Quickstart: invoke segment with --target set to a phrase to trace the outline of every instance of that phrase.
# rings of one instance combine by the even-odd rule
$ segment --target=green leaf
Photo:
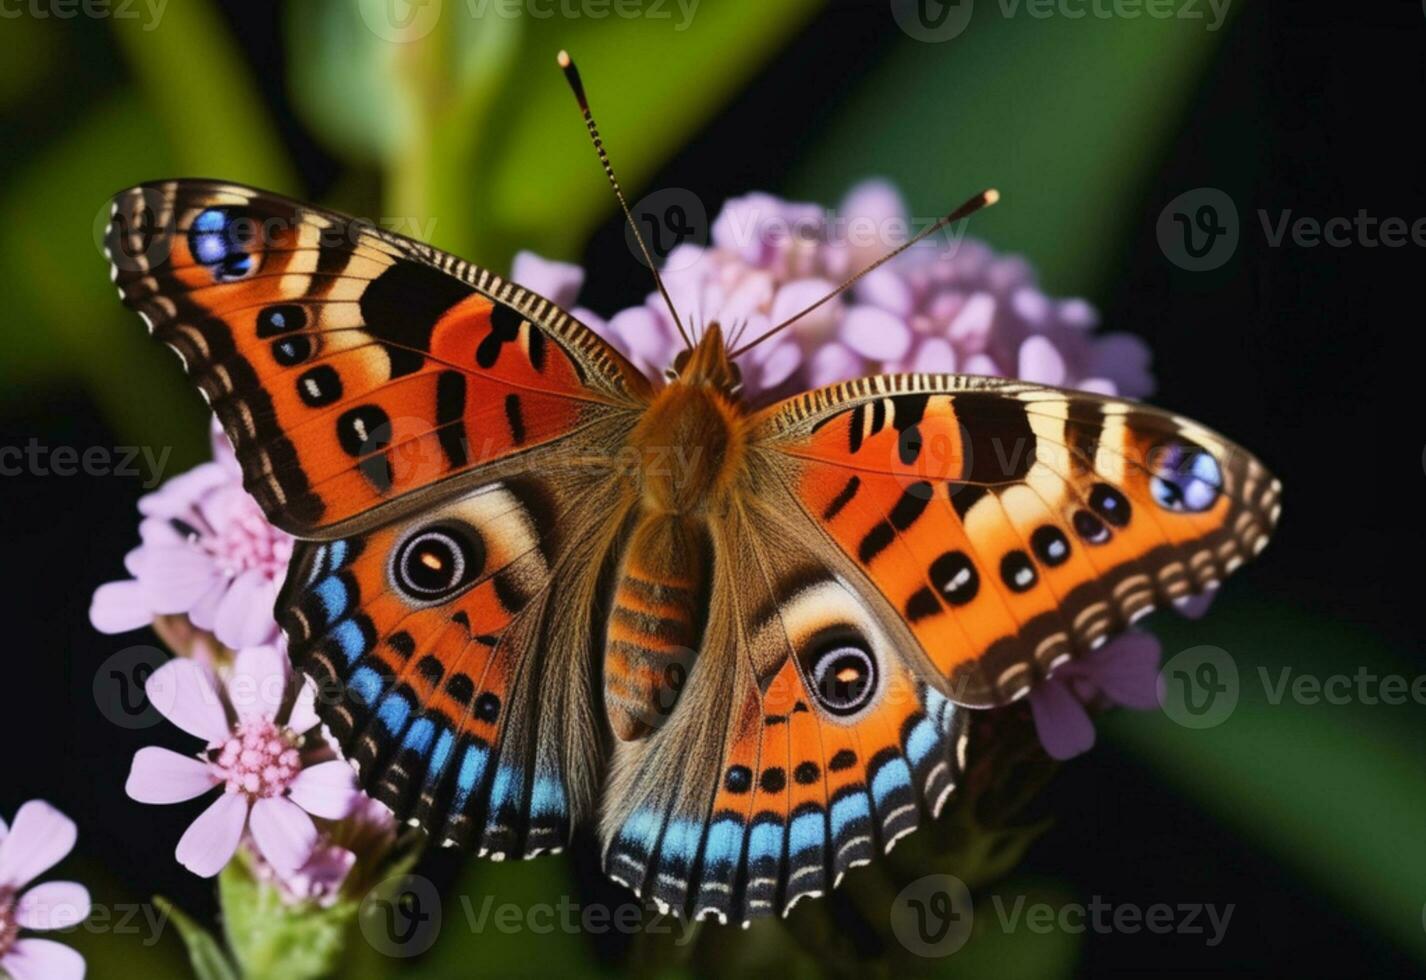
[[[1105,717],[1105,731],[1150,765],[1155,774],[1196,798],[1202,806],[1426,963],[1426,931],[1421,927],[1426,888],[1426,850],[1420,846],[1421,813],[1426,813],[1426,780],[1419,754],[1419,703],[1372,703],[1358,694],[1357,675],[1416,677],[1420,670],[1406,654],[1396,655],[1360,626],[1330,620],[1267,600],[1226,596],[1215,602],[1213,614],[1199,623],[1170,619],[1153,625],[1163,640],[1166,658],[1196,645],[1214,645],[1228,652],[1236,664],[1240,694],[1232,714],[1216,727],[1196,730],[1180,727],[1161,713],[1117,712]],[[1281,685],[1301,677],[1347,679],[1348,704],[1304,703]],[[1364,689],[1374,698],[1378,682],[1368,681]]]
[[[637,197],[640,184],[697,130],[818,6],[817,0],[789,0],[776,4],[744,0],[648,6],[658,16],[620,17],[611,7],[606,16],[536,17],[507,0],[445,2],[430,30],[406,41],[390,40],[381,25],[383,4],[369,0],[323,0],[290,6],[289,29],[296,102],[312,124],[334,147],[364,161],[380,162],[388,178],[382,218],[399,221],[428,241],[494,268],[504,268],[518,247],[570,258],[613,203],[572,97],[553,58],[565,46],[577,57],[624,182]]]
[[[226,938],[247,980],[313,980],[330,975],[343,950],[357,910],[356,902],[340,901],[328,909],[309,904],[297,906],[286,904],[274,886],[256,879],[245,855],[227,865],[219,876],[219,892]]]
[[[255,86],[217,8],[211,3],[169,3],[164,9],[161,22],[156,28],[147,17],[110,17],[117,38],[144,93],[147,112],[167,133],[180,173],[147,175],[147,179],[172,176],[224,178],[270,189],[296,191],[295,181]]]
[[[999,17],[991,5],[984,17],[978,7],[965,33],[952,40],[932,44],[905,38],[835,113],[829,131],[802,155],[786,190],[833,206],[853,183],[872,175],[888,175],[904,190],[914,215],[932,219],[986,186],[1003,192],[1001,204],[971,219],[971,233],[1031,258],[1051,293],[1094,293],[1109,274],[1141,204],[1137,191],[1148,184],[1202,72],[1224,33],[1202,23],[1146,18],[1040,18],[1023,9],[1015,17]]]
[[[191,964],[198,980],[239,980],[239,975],[214,937],[206,930],[164,898],[155,896],[154,901],[162,913],[172,921],[188,948]]]
[[[0,231],[0,261],[8,271],[7,311],[28,329],[13,332],[0,373],[13,397],[17,384],[35,384],[34,369],[82,381],[120,437],[136,445],[174,448],[165,477],[206,454],[205,406],[186,382],[174,358],[149,337],[138,317],[121,305],[111,283],[101,243],[111,195],[120,188],[171,169],[173,158],[142,101],[127,91],[97,102],[91,115],[76,120],[62,140],[44,149],[4,187],[0,201],[7,219]]]

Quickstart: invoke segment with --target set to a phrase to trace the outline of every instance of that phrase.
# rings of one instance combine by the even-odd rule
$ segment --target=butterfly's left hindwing
[[[648,383],[613,349],[546,300],[484,270],[421,244],[336,214],[240,186],[200,181],[173,181],[138,186],[116,196],[105,243],[121,299],[142,315],[157,338],[172,346],[229,435],[244,470],[245,485],[277,526],[300,536],[327,536],[372,526],[449,491],[446,481],[547,445],[595,421],[636,409]]]
[[[370,794],[425,827],[438,841],[468,846],[497,857],[530,856],[564,846],[573,819],[591,812],[603,754],[589,667],[589,646],[600,561],[617,526],[618,492],[608,481],[571,478],[561,479],[522,477],[480,486],[433,509],[362,535],[300,546],[278,606],[293,657],[317,682],[322,715]]]

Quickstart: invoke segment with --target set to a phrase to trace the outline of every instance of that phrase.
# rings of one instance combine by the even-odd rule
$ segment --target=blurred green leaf
[[[637,189],[816,9],[818,0],[793,0],[771,5],[752,0],[723,0],[718,4],[661,5],[660,16],[528,16],[506,0],[447,2],[430,31],[406,41],[388,40],[372,5],[358,0],[322,0],[290,6],[289,34],[305,41],[291,46],[296,101],[312,124],[334,147],[386,166],[385,218],[401,220],[407,231],[494,268],[505,268],[517,248],[526,247],[568,258],[581,246],[594,225],[614,206],[572,97],[553,59],[562,47],[576,55],[626,186],[638,197]]]
[[[77,121],[63,139],[43,151],[4,188],[2,202],[8,219],[0,231],[0,261],[10,271],[9,312],[27,327],[11,334],[3,371],[10,397],[24,397],[36,379],[26,373],[40,364],[60,367],[83,381],[120,436],[139,445],[175,448],[170,465],[180,467],[206,454],[203,401],[187,385],[173,358],[149,338],[139,318],[121,306],[112,286],[101,243],[111,195],[118,189],[169,170],[173,159],[165,139],[140,99],[128,92],[97,103],[90,115]]]
[[[72,877],[88,886],[92,902],[91,914],[82,924],[52,937],[80,952],[86,960],[90,976],[126,975],[148,977],[182,976],[187,962],[186,948],[178,930],[168,930],[169,912],[159,901],[140,902],[122,886],[104,864],[85,859]]]
[[[7,18],[4,29],[0,34],[0,108],[6,108],[26,98],[50,76],[54,64],[55,34],[52,22],[32,17]]]
[[[424,980],[463,980],[471,975],[472,964],[478,963],[483,975],[505,977],[597,977],[603,974],[595,965],[588,939],[582,930],[582,910],[573,894],[564,858],[544,858],[533,861],[509,862],[469,861],[444,905],[440,939],[414,972]]]
[[[165,899],[156,896],[154,902],[173,923],[183,938],[189,950],[191,964],[198,980],[239,980],[239,975],[230,962],[215,938],[207,931]]]
[[[145,17],[110,17],[113,28],[145,97],[146,115],[157,122],[168,137],[178,173],[149,173],[144,179],[167,177],[211,177],[238,181],[273,190],[296,191],[295,178],[284,157],[274,129],[246,67],[214,3],[168,3],[156,27]]]
[[[1011,922],[1013,912],[1042,906],[1055,910],[1058,923],[1058,911],[1075,899],[1062,885],[1014,879],[976,898],[972,932],[965,944],[930,973],[943,977],[1031,977],[1041,980],[1071,977],[1077,975],[1082,935],[1058,927],[1049,929],[1032,928],[1022,919]]]
[[[1094,294],[1110,273],[1141,202],[1136,190],[1152,178],[1154,160],[1165,148],[1223,31],[1208,31],[1205,21],[1115,17],[1034,17],[1022,6],[1018,16],[1002,17],[996,4],[977,5],[969,28],[957,38],[936,44],[904,39],[835,114],[828,132],[802,155],[786,190],[833,205],[851,185],[870,175],[887,175],[901,186],[915,215],[931,220],[984,187],[998,187],[1004,196],[999,205],[971,219],[971,233],[1032,259],[1051,293]]]
[[[1192,795],[1202,805],[1426,963],[1426,931],[1422,927],[1426,889],[1426,849],[1421,846],[1421,815],[1426,812],[1426,775],[1420,762],[1420,704],[1369,704],[1353,695],[1351,704],[1301,704],[1288,692],[1274,705],[1283,676],[1355,677],[1360,669],[1375,675],[1417,676],[1407,657],[1394,657],[1380,641],[1356,625],[1333,621],[1263,600],[1223,598],[1203,622],[1167,621],[1155,625],[1168,657],[1180,650],[1208,643],[1228,651],[1237,665],[1241,694],[1234,712],[1220,726],[1201,730],[1181,728],[1161,713],[1118,712],[1106,717],[1106,731],[1152,766],[1157,775]]]
[[[242,855],[225,867],[219,878],[219,891],[226,938],[247,980],[318,980],[331,974],[351,933],[358,904],[345,900],[325,909],[312,905],[293,906],[285,903],[274,886],[254,878],[248,857]]]

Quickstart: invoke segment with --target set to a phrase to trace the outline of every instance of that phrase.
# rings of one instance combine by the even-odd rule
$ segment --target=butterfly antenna
[[[771,328],[756,339],[728,354],[730,359],[734,359],[775,335],[795,322],[841,294],[871,272],[945,227],[997,202],[1000,197],[999,192],[992,188],[981,192],[904,243],[853,275],[820,299]]]
[[[590,137],[608,180],[621,207],[659,291],[685,344],[690,348],[694,346],[689,334],[682,323],[651,254],[639,230],[614,172],[591,112],[578,70],[568,53],[562,49],[556,59],[577,101]]]

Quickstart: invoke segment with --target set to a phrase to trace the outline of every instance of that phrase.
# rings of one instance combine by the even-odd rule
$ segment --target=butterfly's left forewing
[[[245,484],[276,525],[300,536],[329,536],[375,525],[448,492],[450,479],[495,465],[637,409],[649,389],[646,380],[608,345],[546,300],[496,275],[409,239],[340,215],[238,185],[201,181],[171,181],[137,186],[116,196],[105,242],[122,300],[141,314],[156,337],[173,348],[228,434],[243,467]]]

